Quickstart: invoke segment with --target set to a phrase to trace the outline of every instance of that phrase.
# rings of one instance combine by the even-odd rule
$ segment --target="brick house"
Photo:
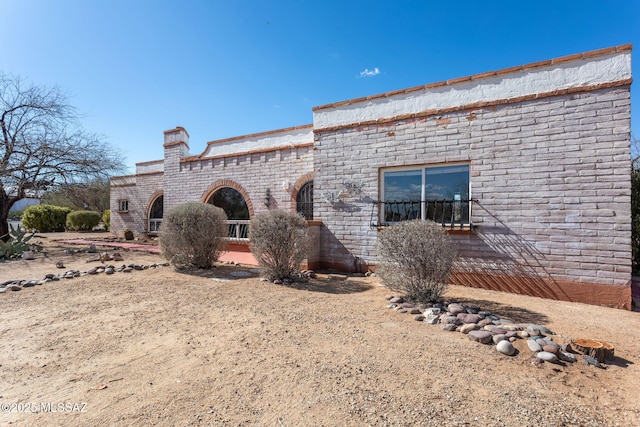
[[[631,45],[624,45],[322,106],[313,108],[314,124],[209,142],[203,154],[189,155],[189,134],[181,127],[164,132],[165,159],[137,164],[135,175],[111,179],[112,230],[120,235],[126,227],[138,234],[156,232],[163,211],[186,201],[210,202],[225,208],[231,219],[230,231],[238,242],[246,240],[246,221],[254,215],[274,207],[297,210],[306,216],[317,245],[309,259],[311,268],[333,268],[344,271],[363,271],[376,265],[375,239],[380,228],[403,220],[418,218],[440,221],[458,244],[460,256],[452,281],[457,284],[625,308],[631,307],[630,118]]]

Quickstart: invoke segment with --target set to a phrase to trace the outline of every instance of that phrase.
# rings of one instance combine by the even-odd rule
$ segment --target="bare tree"
[[[79,118],[75,108],[70,105],[66,95],[57,87],[48,88],[24,83],[20,78],[0,72],[0,236],[5,236],[8,231],[7,219],[9,211],[15,202],[32,194],[39,194],[45,190],[70,183],[88,181],[98,178],[106,179],[111,173],[123,171],[123,157],[98,136],[85,132],[79,124]]]
[[[109,208],[110,196],[110,192],[109,181],[101,178],[97,178],[87,182],[81,182],[58,185],[46,192],[41,199],[43,203],[61,206],[65,206],[74,209],[85,209],[97,211],[102,213]]]

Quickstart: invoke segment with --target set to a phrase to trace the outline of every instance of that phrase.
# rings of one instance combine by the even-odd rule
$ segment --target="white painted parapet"
[[[314,129],[320,129],[374,121],[384,118],[396,117],[430,111],[444,110],[461,106],[515,99],[529,95],[546,94],[564,90],[575,90],[581,87],[592,87],[631,79],[631,45],[624,45],[555,59],[447,81],[384,94],[335,103],[314,108]]]

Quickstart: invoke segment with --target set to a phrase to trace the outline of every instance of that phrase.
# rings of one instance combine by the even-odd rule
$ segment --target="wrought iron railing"
[[[385,226],[404,221],[418,219],[427,219],[440,223],[444,226],[464,228],[470,226],[472,199],[464,200],[439,200],[417,201],[374,201],[372,210],[371,227],[378,227]],[[374,209],[378,205],[378,212]]]
[[[228,240],[233,241],[248,241],[249,237],[248,233],[250,220],[227,220],[226,222],[228,226]]]
[[[313,202],[297,202],[296,205],[296,209],[297,213],[301,214],[306,220],[313,220]]]

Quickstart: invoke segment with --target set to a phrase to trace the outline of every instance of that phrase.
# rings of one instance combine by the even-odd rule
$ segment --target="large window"
[[[469,164],[456,164],[443,166],[423,166],[381,170],[381,189],[382,193],[380,214],[382,223],[390,223],[415,219],[428,219],[445,224],[468,224],[470,216],[469,189]]]

